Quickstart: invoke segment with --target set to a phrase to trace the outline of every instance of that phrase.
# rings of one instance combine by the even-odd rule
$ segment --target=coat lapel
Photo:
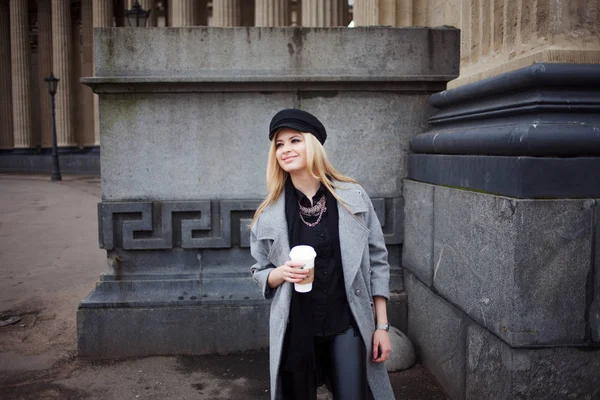
[[[338,201],[339,230],[340,248],[346,289],[350,290],[355,277],[361,266],[364,247],[367,242],[370,230],[360,222],[359,214],[368,212],[368,207],[362,196],[361,189],[354,184],[335,181],[335,192],[348,208],[350,212]],[[266,238],[274,240],[271,252],[267,258],[275,266],[283,265],[289,259],[290,246],[287,231],[287,223],[285,215],[285,193],[282,193],[273,205],[265,209],[261,217],[261,228],[258,234],[260,240]]]
[[[257,234],[259,240],[264,239],[273,239],[273,244],[271,247],[271,251],[268,256],[268,260],[275,266],[283,265],[289,258],[290,246],[287,231],[287,223],[285,215],[285,193],[282,193],[276,201],[269,207],[264,210],[261,216],[261,229]]]
[[[356,186],[341,182],[335,182],[336,186],[335,192],[343,201],[350,211],[350,213],[338,200],[339,230],[340,249],[344,274],[344,279],[347,291],[350,291],[353,282],[357,273],[360,269],[365,246],[368,240],[370,230],[359,221],[358,214],[368,212],[368,207],[362,197],[361,191]]]

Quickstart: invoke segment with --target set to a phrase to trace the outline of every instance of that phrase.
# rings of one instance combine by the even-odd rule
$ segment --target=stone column
[[[200,5],[200,3],[194,0],[171,0],[169,4],[171,6],[170,10],[172,21],[172,26],[177,27],[190,26],[194,26],[198,25],[198,12],[197,10]]]
[[[347,0],[302,0],[302,26],[309,27],[324,27],[347,26]]]
[[[93,76],[94,71],[93,62],[93,0],[81,0],[81,27],[82,43],[81,66],[81,76],[86,77]],[[87,86],[78,83],[77,86],[80,92],[82,117],[81,126],[80,145],[85,146],[95,146],[94,123],[94,95],[91,89]]]
[[[413,0],[355,0],[354,5],[354,18],[355,26],[369,26],[373,25],[394,26],[413,26]],[[421,3],[430,4],[427,2],[421,1]]]
[[[12,86],[13,122],[13,144],[15,148],[28,148],[32,146],[32,110],[31,101],[30,56],[29,26],[27,2],[19,0],[10,0],[11,57]]]
[[[81,31],[81,4],[73,3],[71,9],[71,40],[72,44],[71,63],[71,73],[70,77],[72,90],[71,91],[71,118],[73,135],[77,146],[82,147],[84,142],[83,132],[84,110],[82,106],[83,99],[82,94],[82,85],[79,84],[79,79],[82,75],[82,55],[83,47]],[[74,7],[79,6],[78,9]]]
[[[289,0],[256,0],[255,7],[255,26],[260,27],[265,27],[290,26],[290,17],[288,3],[289,5]]]
[[[353,16],[354,26],[368,26],[374,24],[374,19],[373,15],[375,7],[374,6],[374,0],[354,0],[353,9]]]
[[[113,13],[114,13],[112,0],[93,0],[93,11],[92,15],[93,19],[93,27],[113,27]]]
[[[213,26],[224,27],[241,26],[241,10],[240,8],[241,4],[241,0],[213,0]]]
[[[73,123],[73,111],[72,102],[73,90],[71,78],[72,70],[72,58],[73,46],[71,38],[71,4],[69,0],[52,0],[53,68],[55,76],[60,79],[58,86],[56,97],[56,122],[57,142],[59,146],[76,146]]]
[[[0,115],[3,115],[0,119],[0,149],[13,149],[12,102],[11,94],[12,90],[11,74],[10,23],[9,0],[0,0]]]
[[[38,37],[38,84],[40,88],[39,104],[40,108],[40,124],[41,146],[47,148],[52,147],[52,130],[51,107],[51,100],[47,90],[47,86],[43,79],[51,74],[53,68],[52,61],[52,39],[51,0],[38,0],[37,5],[37,17],[39,30]]]
[[[93,27],[113,27],[113,0],[93,0],[93,11],[92,15],[93,23]],[[100,144],[99,125],[99,121],[98,117],[99,113],[98,100],[98,96],[94,94],[93,96],[94,122],[94,145],[97,146]],[[93,64],[93,53],[92,55],[92,66]]]
[[[459,5],[462,13],[460,26],[462,38],[461,61],[461,77],[449,83],[449,88],[459,86],[537,63],[547,62],[555,63],[591,64],[600,63],[600,24],[597,1],[575,0],[567,2],[549,1],[526,2],[522,1],[508,3],[504,1],[461,0]]]

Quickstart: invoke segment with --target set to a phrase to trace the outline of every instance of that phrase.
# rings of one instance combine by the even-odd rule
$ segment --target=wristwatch
[[[389,332],[390,327],[389,323],[385,323],[387,324],[377,324],[376,327],[377,330],[384,330]]]

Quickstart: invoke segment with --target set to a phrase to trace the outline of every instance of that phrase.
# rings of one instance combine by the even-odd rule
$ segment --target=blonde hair
[[[335,192],[334,180],[344,182],[357,183],[356,181],[342,174],[335,169],[328,160],[327,155],[323,146],[313,134],[302,132],[306,144],[307,170],[311,176],[321,182],[336,199],[341,204],[347,209],[347,207]],[[273,137],[268,156],[266,175],[267,196],[256,211],[250,226],[254,224],[264,209],[275,202],[282,193],[289,174],[281,168],[276,156],[277,144],[277,134]]]

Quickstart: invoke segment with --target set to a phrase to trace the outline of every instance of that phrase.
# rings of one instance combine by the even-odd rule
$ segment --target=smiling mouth
[[[298,157],[296,156],[290,156],[292,157],[283,158],[283,161],[286,162],[290,161]]]

